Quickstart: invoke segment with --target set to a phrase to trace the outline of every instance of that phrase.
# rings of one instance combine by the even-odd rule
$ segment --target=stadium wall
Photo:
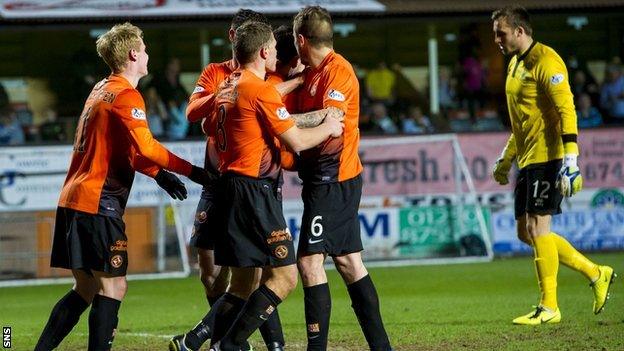
[[[453,242],[474,232],[476,212],[464,195],[456,193],[452,168],[452,155],[433,143],[423,142],[417,137],[404,137],[400,144],[384,145],[384,138],[362,140],[361,154],[365,169],[363,174],[365,185],[360,214],[363,241],[367,250],[367,259],[381,259],[443,255],[452,250]],[[553,220],[554,230],[567,236],[576,246],[586,250],[624,249],[624,141],[621,137],[624,129],[610,128],[586,131],[580,134],[582,157],[580,162],[585,182],[584,191],[563,202],[564,213]],[[0,149],[0,213],[36,213],[55,209],[60,189],[64,180],[71,153],[71,145],[58,146],[10,147]],[[508,137],[508,133],[459,134],[459,142],[478,193],[477,200],[482,206],[496,253],[500,255],[522,253],[528,250],[515,237],[512,186],[498,186],[490,177],[490,169]],[[168,198],[151,179],[137,173],[129,204],[131,208],[155,208],[169,202]],[[299,181],[295,174],[286,173],[284,192],[285,215],[294,237],[298,238],[301,209]],[[203,163],[204,142],[187,142],[165,143],[172,151],[196,164]],[[190,182],[186,182],[190,195],[183,205],[195,207],[201,189]],[[460,204],[468,204],[461,218],[450,222],[451,208]]]

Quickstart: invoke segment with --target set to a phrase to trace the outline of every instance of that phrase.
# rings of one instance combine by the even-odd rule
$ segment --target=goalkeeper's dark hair
[[[493,12],[491,18],[493,21],[503,19],[507,22],[508,25],[515,29],[519,27],[522,27],[524,31],[528,36],[532,36],[532,32],[533,32],[528,11],[524,7],[518,6],[507,6]]]
[[[289,62],[298,55],[294,42],[293,31],[292,26],[286,25],[282,25],[273,31],[276,42],[277,58],[280,62],[285,63]]]
[[[251,21],[263,23],[270,24],[268,20],[264,14],[254,11],[250,9],[239,9],[234,15],[231,22],[231,29],[236,30],[245,23]]]

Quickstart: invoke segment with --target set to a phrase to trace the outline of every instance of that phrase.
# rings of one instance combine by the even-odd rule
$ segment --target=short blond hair
[[[96,47],[98,54],[106,63],[114,73],[122,72],[128,61],[128,53],[133,49],[138,51],[140,50],[143,34],[141,29],[127,22],[113,26],[110,30],[98,37],[96,43]]]

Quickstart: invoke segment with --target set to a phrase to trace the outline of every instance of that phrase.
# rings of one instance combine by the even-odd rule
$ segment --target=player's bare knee
[[[298,282],[297,275],[297,268],[294,264],[292,265],[285,266],[274,268],[269,268],[271,271],[265,283],[266,286],[270,289],[283,300],[296,288]]]
[[[326,277],[323,265],[324,257],[321,255],[308,255],[306,256],[300,256],[297,261],[297,267],[303,281],[304,285],[308,285],[308,283],[315,285],[314,283],[324,279]]]
[[[352,283],[359,280],[363,277],[368,273],[362,261],[360,253],[355,253],[342,256],[337,256],[333,257],[334,264],[341,275],[344,281],[348,284]]]

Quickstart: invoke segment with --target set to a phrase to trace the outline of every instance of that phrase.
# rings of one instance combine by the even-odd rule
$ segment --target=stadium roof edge
[[[549,1],[537,0],[500,0],[494,1],[472,0],[421,0],[417,1],[405,0],[380,0],[380,2],[386,6],[385,14],[392,15],[404,15],[445,14],[479,12],[488,12],[504,6],[513,5],[519,5],[523,6],[529,10],[570,10],[598,8],[611,8],[624,7],[624,0],[553,0]]]

